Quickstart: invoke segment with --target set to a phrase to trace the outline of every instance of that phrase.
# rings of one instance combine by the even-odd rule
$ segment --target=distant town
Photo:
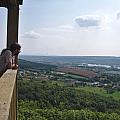
[[[52,80],[60,82],[64,82],[64,85],[71,86],[77,86],[75,87],[81,86],[98,87],[100,87],[106,89],[108,93],[109,92],[120,91],[120,69],[119,65],[114,65],[96,64],[85,63],[77,64],[70,64],[66,63],[68,64],[57,64],[57,67],[53,70],[50,69],[38,70],[37,66],[36,69],[28,68],[30,69],[23,68],[25,69],[20,69],[19,74],[19,79],[28,80],[34,79],[47,80]]]

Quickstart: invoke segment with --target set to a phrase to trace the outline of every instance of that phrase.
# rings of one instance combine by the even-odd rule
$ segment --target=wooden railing
[[[17,70],[7,70],[0,79],[0,120],[14,120],[18,119],[16,117],[16,99],[17,97],[16,92],[17,94],[16,89],[16,80]]]

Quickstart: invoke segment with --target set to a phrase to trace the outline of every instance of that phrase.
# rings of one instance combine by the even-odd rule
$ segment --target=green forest
[[[88,78],[70,73],[64,73],[57,71],[58,66],[39,63],[30,62],[25,60],[20,60],[20,69],[18,72],[18,79],[17,83],[18,87],[18,102],[17,116],[18,120],[120,120],[120,90],[119,83],[120,77],[119,75],[107,74],[106,72],[97,78]],[[95,86],[90,86],[89,83],[99,82],[98,81],[103,84],[99,87]],[[102,74],[104,70],[100,68],[96,68],[95,70],[99,70]],[[105,71],[109,72],[109,69]],[[103,86],[106,84],[107,82],[107,86]]]
[[[41,79],[33,78],[35,79],[28,80],[24,80],[18,79],[18,120],[120,120],[120,100],[115,99],[112,97],[108,97],[102,96],[98,94],[90,92],[80,89],[75,89],[74,87],[60,86],[62,85],[56,83],[49,80],[47,81]]]

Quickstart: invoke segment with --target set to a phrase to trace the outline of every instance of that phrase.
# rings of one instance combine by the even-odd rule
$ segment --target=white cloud
[[[120,18],[120,11],[117,11],[116,15],[116,19],[119,20]]]
[[[101,23],[102,20],[100,16],[92,15],[86,15],[82,16],[79,16],[75,18],[75,22],[80,26],[78,27],[86,27],[84,28],[91,27],[99,27]]]
[[[20,36],[23,38],[32,39],[38,39],[43,36],[38,33],[33,31],[28,31],[30,32],[26,32]]]
[[[90,15],[84,15],[82,16],[77,16],[74,20],[76,24],[77,22],[77,25],[81,28],[95,28],[104,29],[108,27],[108,23],[110,22],[110,19],[106,16]]]
[[[61,29],[72,30],[74,29],[73,26],[69,25],[62,25],[58,27]]]
[[[47,31],[61,32],[74,32],[74,27],[71,25],[59,25],[61,26],[54,27],[50,27],[42,28],[42,30]]]

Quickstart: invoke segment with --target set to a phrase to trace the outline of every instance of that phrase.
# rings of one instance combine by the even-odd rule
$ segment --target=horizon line
[[[51,57],[49,56],[53,57],[51,56],[56,57],[54,56],[58,57],[56,56],[60,57],[61,56],[62,57],[67,56],[65,57],[69,56],[67,57],[73,56],[78,57],[76,56],[81,57],[79,56],[84,57],[120,57],[120,55],[34,55],[30,54],[32,55],[27,54],[23,54],[18,56],[40,56]]]

